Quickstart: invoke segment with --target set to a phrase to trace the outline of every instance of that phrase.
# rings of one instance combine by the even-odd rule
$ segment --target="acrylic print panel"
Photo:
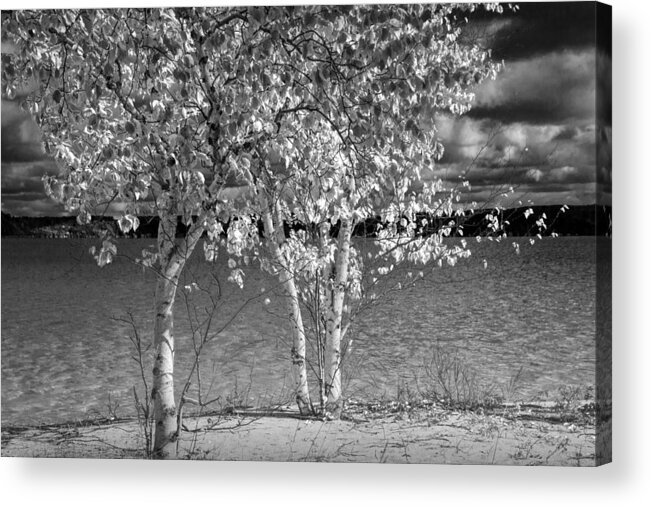
[[[611,461],[611,345],[611,54],[609,5],[578,3],[508,5],[392,5],[4,11],[2,17],[2,456],[593,466]]]

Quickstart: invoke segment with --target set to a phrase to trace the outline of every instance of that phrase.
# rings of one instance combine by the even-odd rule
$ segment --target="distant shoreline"
[[[610,235],[612,211],[611,206],[593,205],[575,206],[563,211],[560,205],[520,207],[502,211],[503,218],[509,221],[509,237],[525,237],[535,235],[539,230],[532,228],[536,217],[545,214],[547,227],[544,235],[549,235],[553,232],[561,236],[601,236]],[[58,217],[15,217],[3,212],[1,229],[2,237],[26,237],[56,239],[87,238],[100,237],[108,228],[115,237],[144,238],[156,238],[159,219],[153,216],[141,216],[138,230],[125,235],[120,232],[115,218],[106,216],[94,217],[88,225],[78,225],[74,216]],[[491,210],[486,210],[467,217],[464,226],[465,236],[482,235],[486,234],[484,215]],[[372,236],[380,218],[370,218],[355,227],[355,236]],[[442,218],[429,218],[429,223],[424,230],[425,234],[434,233],[440,225]],[[179,220],[178,235],[182,236],[188,228]],[[528,220],[525,211],[532,208],[534,213]],[[299,223],[295,227],[303,227]],[[285,228],[291,228],[287,223]]]

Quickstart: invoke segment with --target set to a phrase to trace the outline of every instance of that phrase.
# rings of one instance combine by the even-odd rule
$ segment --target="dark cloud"
[[[40,162],[13,162],[9,163],[3,162],[0,174],[2,185],[2,194],[15,193],[23,191],[36,191],[38,187],[42,193],[43,189],[42,177],[47,174],[54,174],[58,171],[55,162],[49,160]]]
[[[8,196],[25,195],[23,194],[43,196],[43,184],[40,179],[35,180],[33,179],[24,179],[16,183],[18,184],[4,186],[4,182],[3,180],[2,197],[3,199]]]
[[[572,122],[595,122],[596,79],[595,75],[596,55],[594,50],[567,51],[549,53],[507,63],[504,69],[494,81],[487,81],[476,91],[476,102],[468,115],[475,118],[489,118],[504,122],[525,122],[538,124]]]
[[[538,184],[532,185],[525,184],[514,188],[513,192],[498,195],[499,203],[505,207],[518,207],[532,205],[556,205],[562,203],[570,206],[591,204],[595,203],[596,184],[592,183],[570,185],[558,184],[546,185],[542,186]],[[494,186],[476,186],[470,191],[462,194],[461,202],[467,204],[472,202],[481,203],[487,202],[489,206],[496,201],[495,190]],[[604,202],[609,199],[608,194],[603,194],[604,205],[611,205]]]
[[[2,211],[15,215],[60,215],[63,211],[62,207],[45,196],[42,178],[44,174],[53,174],[57,172],[56,164],[44,154],[40,140],[39,130],[29,115],[21,109],[14,101],[2,100],[1,162],[0,173],[2,193]]]
[[[39,130],[29,115],[18,107],[15,102],[2,100],[1,159],[3,163],[8,162],[24,162],[45,160],[46,156],[43,150],[40,140]]]
[[[488,14],[478,11],[472,20],[481,23],[488,21],[502,24],[506,28],[494,32],[490,42],[494,57],[499,60],[512,60],[525,58],[556,51],[594,47],[596,35],[595,27],[596,17],[596,4],[592,2],[533,2],[518,4],[518,10],[514,12],[508,9],[501,15]]]
[[[30,202],[41,202],[38,207],[42,211],[38,214],[60,214],[59,207],[54,201],[46,198],[42,178],[46,174],[54,174],[58,171],[56,165],[52,160],[19,162],[7,162],[3,160],[0,172],[2,195],[2,210],[15,215],[22,215]],[[37,213],[36,207],[27,215]]]
[[[610,7],[589,2],[520,3],[516,12],[507,8],[501,16],[478,11],[471,19],[470,37],[491,48],[494,59],[506,61],[506,68],[495,84],[480,88],[478,102],[470,114],[479,118],[492,118],[504,122],[523,121],[542,124],[587,120],[594,121],[595,114],[606,124],[611,124],[611,88],[609,80],[612,50],[611,11]],[[494,96],[489,100],[482,96],[490,88],[502,90],[501,100]],[[583,55],[585,62],[577,61],[576,55]]]
[[[514,206],[527,195],[534,203],[565,203],[565,200],[553,200],[567,197],[566,192],[572,189],[580,193],[569,199],[573,204],[589,204],[595,202],[596,183],[598,178],[597,165],[597,132],[594,124],[576,125],[544,125],[524,123],[503,124],[491,120],[462,117],[441,116],[436,119],[440,134],[446,148],[444,157],[434,170],[425,174],[426,178],[440,178],[449,185],[456,185],[461,177],[469,182],[473,190],[471,196],[466,196],[465,201],[493,199],[497,196],[504,206],[504,199],[498,194],[505,189],[514,188],[514,194],[511,198]]]
[[[62,205],[58,204],[41,194],[39,198],[29,198],[26,196],[19,196],[11,198],[2,198],[2,211],[15,216],[60,216],[70,214],[65,211]]]
[[[7,192],[3,192],[2,195],[3,203],[12,202],[27,202],[39,199],[43,197],[43,192],[35,191],[11,191]]]
[[[579,127],[571,126],[567,126],[560,131],[553,139],[555,141],[563,141],[567,140],[567,141],[575,139],[580,133]]]
[[[538,204],[554,204],[565,203],[574,205],[594,203],[596,198],[597,178],[594,165],[553,167],[549,166],[509,167],[473,167],[468,171],[462,169],[460,163],[440,168],[433,176],[442,178],[445,187],[454,187],[459,185],[459,176],[463,173],[463,178],[471,184],[469,189],[462,189],[462,202],[479,202],[489,206],[500,205],[507,207]]]
[[[583,166],[579,167],[569,166],[556,167],[542,166],[531,166],[529,167],[479,167],[467,172],[466,177],[472,187],[479,187],[486,186],[495,187],[499,185],[518,187],[524,185],[535,185],[538,193],[551,190],[557,191],[559,187],[574,184],[595,183],[597,177],[594,166]]]
[[[468,117],[455,118],[448,116],[441,116],[436,119],[440,137],[445,147],[445,152],[441,163],[466,165],[471,164],[477,167],[492,167],[539,166],[587,165],[595,163],[595,126],[591,124],[581,126],[561,125],[541,125],[522,123],[499,124],[494,121],[473,119]]]

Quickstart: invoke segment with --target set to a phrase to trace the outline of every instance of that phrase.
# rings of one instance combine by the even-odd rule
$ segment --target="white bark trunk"
[[[173,324],[173,307],[176,289],[176,285],[174,281],[167,279],[165,274],[160,274],[157,283],[155,299],[156,317],[155,321],[154,338],[155,357],[153,371],[153,382],[152,395],[154,403],[155,436],[153,454],[154,458],[167,459],[176,457],[176,442],[177,426],[176,407],[174,395],[174,347]]]
[[[279,280],[286,296],[286,301],[289,319],[292,325],[292,331],[293,339],[291,352],[292,364],[294,372],[296,401],[301,414],[310,414],[312,410],[309,392],[306,357],[306,342],[304,326],[299,300],[298,292],[293,275],[288,268],[287,263],[282,254],[280,247],[284,240],[283,222],[280,213],[276,213],[278,221],[274,223],[272,212],[265,197],[261,195],[260,199],[262,206],[266,240],[274,260],[280,270],[279,275]]]
[[[332,288],[331,279],[333,268],[333,262],[329,262],[323,267],[321,284],[323,291],[323,296],[319,300],[319,308],[317,312],[317,318],[319,322],[322,314],[326,312],[323,328],[323,333],[319,337],[318,345],[319,349],[320,401],[321,410],[325,413],[328,399],[328,393],[330,388],[328,375],[326,371],[326,343],[330,330],[329,320],[330,321],[332,298]],[[325,222],[320,225],[320,231],[319,229],[321,254],[326,254],[329,244],[330,223]],[[318,285],[317,290],[322,289]],[[321,297],[321,292],[318,296]]]
[[[296,400],[300,413],[305,415],[310,414],[312,410],[308,385],[306,355],[306,343],[304,327],[298,296],[296,285],[291,275],[285,276],[281,274],[280,279],[285,288],[287,295],[287,303],[289,316],[293,329],[293,341],[291,353],[295,378]]]
[[[342,320],[346,286],[348,281],[348,273],[352,227],[351,221],[342,220],[337,239],[337,253],[335,259],[335,277],[333,283],[329,312],[327,322],[326,351],[326,365],[328,392],[327,409],[336,419],[340,416],[342,408],[341,365],[341,352]]]
[[[153,457],[159,459],[172,459],[176,457],[176,442],[178,430],[176,405],[174,394],[174,352],[173,309],[178,281],[182,270],[203,232],[204,228],[200,219],[189,231],[185,239],[177,247],[175,240],[177,221],[176,215],[169,215],[161,218],[158,230],[158,246],[160,257],[160,265],[155,294],[154,358],[152,390],[151,394],[154,406],[154,440]]]

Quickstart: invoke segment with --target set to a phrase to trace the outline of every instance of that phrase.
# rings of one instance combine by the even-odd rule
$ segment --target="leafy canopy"
[[[289,208],[285,212],[307,220],[337,219],[341,215],[362,219],[384,208],[385,217],[394,212],[387,202],[409,202],[410,184],[444,152],[433,121],[436,110],[460,115],[470,107],[473,86],[500,70],[482,47],[459,43],[460,17],[476,5],[434,5],[340,6],[21,11],[3,13],[2,32],[14,49],[3,56],[2,94],[9,99],[20,97],[42,130],[44,149],[59,162],[60,174],[44,178],[48,194],[65,205],[84,224],[96,213],[107,209],[120,214],[119,225],[124,232],[138,228],[138,214],[181,215],[185,223],[218,239],[222,221],[255,206],[253,193],[234,192],[231,187],[257,186],[261,179],[270,195],[310,196],[303,209]],[[244,219],[228,236],[231,252],[241,251],[238,242],[254,239]],[[109,260],[114,247],[108,239],[104,258]]]

